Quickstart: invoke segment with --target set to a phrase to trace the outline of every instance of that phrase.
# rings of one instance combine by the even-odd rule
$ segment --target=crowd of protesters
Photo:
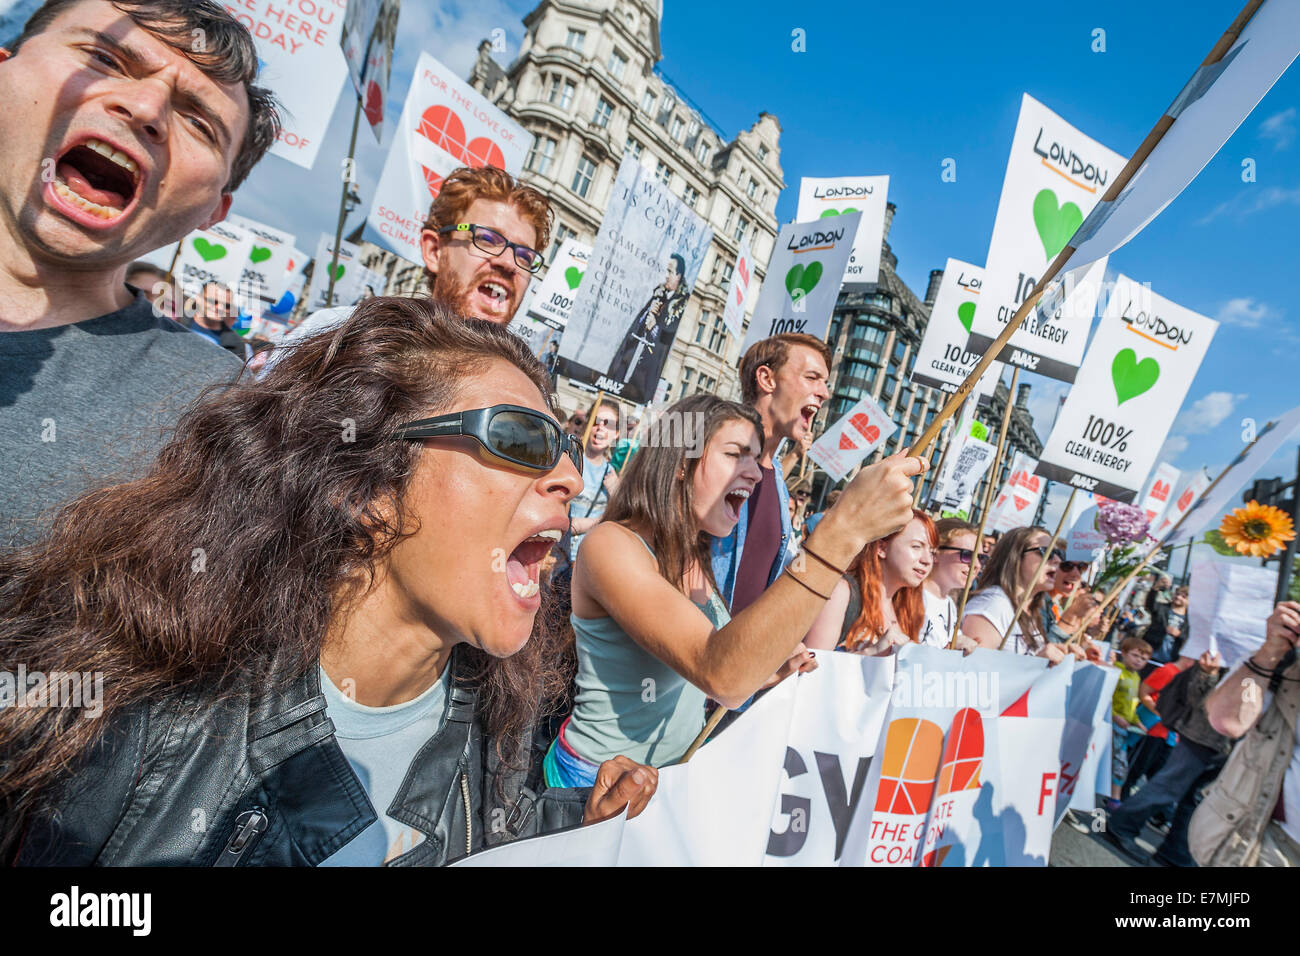
[[[1218,659],[1180,657],[1188,632],[1187,595],[1166,579],[1138,595],[1134,617],[1076,636],[1090,564],[1068,561],[1040,526],[978,538],[978,525],[912,507],[925,462],[899,453],[864,466],[812,515],[807,454],[830,380],[830,349],[811,335],[783,334],[753,344],[739,360],[741,402],[694,394],[667,410],[702,422],[694,447],[646,441],[614,398],[562,415],[553,398],[555,373],[507,329],[551,239],[547,197],[496,168],[460,169],[446,178],[421,233],[428,296],[379,298],[311,315],[275,346],[238,335],[228,289],[204,285],[191,318],[157,307],[167,274],[136,260],[226,216],[235,191],[276,138],[279,120],[248,33],[217,4],[187,0],[48,0],[0,60],[0,91],[12,106],[0,175],[0,473],[0,658],[35,671],[103,674],[107,696],[96,720],[62,708],[0,708],[0,860],[37,865],[405,865],[445,863],[500,842],[642,810],[654,796],[659,773],[707,736],[709,708],[740,712],[763,690],[817,666],[816,652],[887,655],[910,643],[965,653],[987,650],[1118,667],[1110,840],[1134,858],[1141,826],[1162,813],[1170,828],[1157,860],[1300,865],[1300,751],[1295,751],[1300,605],[1278,605],[1264,646],[1226,682],[1259,687],[1249,706],[1223,690]],[[53,147],[57,182],[30,188]],[[94,139],[129,159],[124,166],[85,146]]]

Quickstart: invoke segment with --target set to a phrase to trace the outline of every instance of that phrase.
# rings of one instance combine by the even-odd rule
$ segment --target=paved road
[[[1101,834],[1096,832],[1080,833],[1066,821],[1059,826],[1053,836],[1050,860],[1050,866],[1073,867],[1135,867],[1135,864],[1104,840]],[[1148,826],[1136,842],[1149,852],[1153,852],[1159,847],[1164,835]],[[1093,818],[1075,810],[1074,818],[1092,826]],[[1158,863],[1151,861],[1148,866],[1159,867]]]

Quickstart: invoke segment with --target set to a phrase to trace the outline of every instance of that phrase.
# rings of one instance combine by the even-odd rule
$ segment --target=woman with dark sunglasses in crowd
[[[580,489],[577,445],[551,416],[547,374],[521,341],[499,325],[449,316],[427,299],[376,298],[362,304],[339,330],[302,341],[258,383],[244,382],[208,394],[191,408],[145,478],[87,493],[64,507],[47,539],[0,560],[0,667],[93,677],[101,689],[94,707],[0,707],[0,861],[67,865],[415,865],[444,863],[491,844],[643,807],[656,787],[657,772],[618,755],[602,763],[589,790],[545,791],[532,735],[541,707],[565,688],[560,636],[540,607],[536,568],[567,525],[566,504]]]
[[[933,567],[923,586],[926,621],[921,637],[922,642],[933,646],[948,647],[954,636],[957,602],[971,575],[978,576],[982,557],[976,549],[977,528],[974,524],[955,518],[944,518],[934,523],[938,540]]]
[[[1068,639],[1070,633],[1061,626],[1061,618],[1066,609],[1072,604],[1090,562],[1086,561],[1068,561],[1062,556],[1058,566],[1054,585],[1043,601],[1042,614],[1043,624],[1048,640],[1054,642],[1061,642]]]
[[[1047,641],[1041,610],[1045,596],[1054,587],[1056,574],[1063,551],[1047,551],[1053,535],[1039,527],[1018,527],[1001,535],[991,551],[978,580],[978,587],[969,597],[962,621],[962,631],[983,647],[1008,650],[1015,653],[1044,656],[1055,662],[1065,658],[1061,648]],[[1042,561],[1049,562],[1034,586],[1032,595],[1018,618],[1016,613]],[[1010,624],[1010,635],[1004,648],[1001,641]]]

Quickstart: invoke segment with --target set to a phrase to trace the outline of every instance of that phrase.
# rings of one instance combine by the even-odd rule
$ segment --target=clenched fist
[[[639,764],[626,756],[620,755],[602,763],[599,767],[594,785],[584,809],[584,825],[609,819],[621,813],[627,808],[629,818],[635,817],[644,809],[657,787],[657,768]]]

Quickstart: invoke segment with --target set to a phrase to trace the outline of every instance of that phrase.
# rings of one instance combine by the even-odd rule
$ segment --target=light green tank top
[[[660,767],[677,762],[704,726],[706,695],[667,665],[638,645],[611,617],[587,619],[571,615],[578,662],[576,704],[564,732],[565,741],[582,757],[597,764],[623,753],[639,763]],[[704,605],[696,604],[717,629],[729,623],[730,614],[715,592]]]

